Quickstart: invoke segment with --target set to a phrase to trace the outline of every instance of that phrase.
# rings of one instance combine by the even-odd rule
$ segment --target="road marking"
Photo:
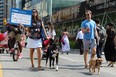
[[[2,64],[0,64],[0,77],[2,77]]]

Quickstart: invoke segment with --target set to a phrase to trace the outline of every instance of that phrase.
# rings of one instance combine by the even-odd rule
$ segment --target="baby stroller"
[[[6,31],[5,33],[1,34],[3,33],[0,33],[0,53],[4,53],[5,50],[7,54],[8,52],[8,33]]]
[[[47,50],[48,47],[47,47],[50,42],[50,40],[48,39],[46,40],[44,40],[43,43],[43,50],[42,59],[45,59],[46,58],[46,54]]]

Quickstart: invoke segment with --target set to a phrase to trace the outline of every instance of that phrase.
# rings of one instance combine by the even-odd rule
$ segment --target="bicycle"
[[[17,61],[19,58],[20,51],[19,48],[19,43],[17,41],[14,46],[13,52],[13,56],[12,56],[14,61]]]
[[[19,45],[20,43],[18,41],[14,42],[14,47],[13,48],[12,47],[10,51],[11,51],[12,57],[13,58],[13,61],[18,61],[19,58],[19,55],[20,55],[20,49],[19,49]],[[9,39],[10,42],[11,40]],[[15,41],[15,40],[14,40]]]

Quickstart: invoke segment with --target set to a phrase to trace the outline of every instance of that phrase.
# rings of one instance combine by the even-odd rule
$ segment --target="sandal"
[[[85,65],[85,68],[88,68],[89,66],[90,65]]]
[[[38,67],[38,70],[44,70],[44,68],[40,67]]]
[[[34,67],[31,67],[28,69],[33,70],[34,70]]]

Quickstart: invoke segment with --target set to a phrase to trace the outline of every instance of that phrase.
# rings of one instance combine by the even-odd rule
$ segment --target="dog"
[[[97,58],[91,58],[89,62],[89,72],[91,73],[95,73],[95,69],[98,69],[98,74],[100,74],[100,67],[102,63],[102,59],[100,58],[95,59]]]
[[[48,60],[49,58],[49,67],[51,68],[52,65],[53,67],[54,69],[54,63],[56,59],[56,71],[58,71],[58,62],[59,52],[57,51],[59,51],[58,47],[55,43],[53,39],[50,39],[50,42],[47,47],[49,48],[47,48],[46,57],[46,65],[47,67]]]

